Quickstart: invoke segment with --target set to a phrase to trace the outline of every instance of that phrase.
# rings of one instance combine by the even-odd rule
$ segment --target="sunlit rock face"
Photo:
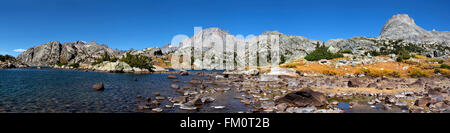
[[[94,41],[87,43],[80,41],[61,43],[57,41],[51,41],[51,42],[30,48],[25,51],[19,55],[17,59],[21,62],[28,65],[33,66],[50,66],[54,65],[58,63],[85,63],[87,64],[94,61],[99,58],[106,53],[112,57],[114,57],[120,54],[119,50],[114,50],[110,48],[103,44],[102,45],[98,44]]]
[[[383,27],[379,36],[379,38],[388,39],[398,40],[400,39],[416,43],[442,43],[448,46],[448,44],[450,41],[450,32],[448,31],[441,32],[437,31],[427,31],[417,25],[416,24],[414,20],[406,14],[398,14],[389,19]]]
[[[304,56],[310,52],[313,51],[317,43],[323,43],[319,40],[313,40],[300,36],[286,35],[276,31],[267,31],[260,35],[243,39],[229,34],[229,32],[216,28],[208,28],[199,32],[192,37],[184,40],[180,43],[180,47],[176,52],[180,55],[188,55],[189,52],[194,58],[192,63],[194,68],[203,68],[206,66],[212,69],[220,69],[229,68],[224,64],[216,61],[224,60],[227,62],[235,63],[237,68],[241,68],[247,65],[268,65],[274,62],[273,59],[280,59],[275,57],[279,57],[283,56],[287,60],[299,58]],[[218,55],[219,51],[223,51],[223,55]],[[273,44],[274,40],[278,42],[277,44]]]

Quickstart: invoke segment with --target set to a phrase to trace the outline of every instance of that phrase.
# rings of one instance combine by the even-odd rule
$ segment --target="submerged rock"
[[[179,85],[175,84],[172,84],[171,87],[173,89],[179,89]]]
[[[104,84],[102,82],[98,82],[100,83],[95,83],[97,84],[93,85],[92,89],[96,91],[103,91],[104,89]]]
[[[180,109],[187,110],[194,110],[198,108],[196,107],[191,105],[187,105],[183,104],[180,106]]]
[[[171,79],[177,79],[177,76],[173,75],[168,75],[168,78]]]
[[[163,111],[161,108],[155,108],[151,110],[154,112],[159,113]]]
[[[190,74],[186,71],[184,70],[183,70],[181,71],[180,72],[181,77],[182,76],[186,76]]]

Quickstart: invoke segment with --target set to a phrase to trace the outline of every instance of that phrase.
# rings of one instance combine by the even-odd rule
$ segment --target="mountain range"
[[[418,54],[430,57],[446,57],[450,52],[450,31],[427,31],[416,25],[413,19],[405,14],[398,14],[389,19],[382,28],[379,37],[353,37],[349,39],[331,39],[326,42],[319,40],[309,39],[302,36],[286,35],[277,31],[266,31],[258,36],[267,35],[274,35],[279,37],[280,43],[279,47],[281,51],[279,54],[289,60],[297,59],[305,56],[314,50],[317,44],[321,44],[327,46],[331,52],[337,52],[341,50],[351,50],[354,55],[363,55],[369,51],[379,51],[382,49],[391,49],[397,45],[409,46],[410,45],[423,48]],[[227,31],[217,28],[209,28],[201,31],[193,36],[182,41],[178,47],[170,44],[166,44],[161,48],[155,47],[142,50],[121,51],[112,49],[103,44],[99,44],[93,41],[88,43],[80,41],[62,43],[54,41],[27,49],[27,50],[19,55],[17,59],[22,63],[32,66],[51,66],[61,62],[68,63],[90,64],[105,53],[114,57],[119,57],[126,52],[134,54],[139,54],[149,56],[155,56],[172,55],[175,51],[181,53],[189,52],[191,47],[186,47],[188,43],[202,40],[217,36],[223,37],[229,35],[232,40],[238,39],[234,36],[230,35]],[[267,54],[272,47],[265,40],[254,43],[259,46],[257,50],[259,54]],[[213,54],[218,51],[214,51],[215,43],[203,44],[203,56],[207,58],[209,54]],[[246,52],[237,54],[240,55],[234,58],[237,60],[251,60],[257,58],[247,51]],[[225,53],[224,59],[228,59],[236,53]],[[194,60],[193,64],[198,66],[202,63],[198,60]],[[215,68],[218,66],[210,66]]]

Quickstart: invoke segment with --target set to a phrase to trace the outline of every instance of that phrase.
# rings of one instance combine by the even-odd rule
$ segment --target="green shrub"
[[[370,54],[372,56],[378,56],[382,55],[382,53],[374,50],[370,50],[372,51],[368,51],[364,54],[366,55]]]
[[[139,55],[133,55],[129,53],[126,53],[126,56],[119,60],[128,64],[132,67],[135,67],[143,69],[151,70],[153,68],[152,59],[150,57]]]
[[[438,74],[436,73],[441,73],[440,69],[436,68],[434,69],[434,73]]]
[[[309,61],[317,61],[323,59],[331,59],[343,57],[344,56],[340,53],[337,53],[335,54],[328,51],[328,47],[322,46],[324,45],[320,46],[319,44],[317,44],[316,49],[312,52],[305,56],[304,59],[308,60]]]
[[[352,54],[352,50],[350,49],[343,49],[345,50],[341,50],[340,53]]]
[[[281,53],[280,60],[279,64],[282,64],[286,62],[286,57],[282,54]]]
[[[57,62],[59,63],[55,64],[60,67],[68,64],[66,63]]]
[[[0,61],[4,62],[7,61],[15,61],[15,58],[13,56],[9,55],[0,55]]]
[[[441,68],[450,69],[450,65],[445,64],[441,64],[440,68],[441,66]]]
[[[79,66],[79,63],[72,63],[74,64],[70,64],[69,66],[75,68],[79,68],[80,64]]]
[[[438,62],[440,64],[444,63],[444,60],[442,59],[429,59],[428,62]]]
[[[110,57],[107,53],[108,52],[104,52],[104,53],[101,58],[97,59],[93,64],[92,62],[92,65],[96,65],[101,63],[105,61],[116,62],[118,59],[114,57]]]
[[[402,48],[399,52],[398,50],[398,56],[396,60],[399,62],[404,61],[402,60],[407,60],[411,58],[411,56],[407,50],[403,48],[403,50]]]

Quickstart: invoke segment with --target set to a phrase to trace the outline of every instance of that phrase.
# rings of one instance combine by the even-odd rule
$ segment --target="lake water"
[[[174,82],[167,78],[168,74],[134,74],[89,72],[70,70],[44,68],[40,69],[26,68],[24,69],[12,69],[0,70],[0,112],[71,112],[143,112],[136,109],[143,102],[145,97],[150,97],[154,99],[153,93],[157,92],[166,97],[160,106],[166,112],[189,112],[176,108],[164,108],[164,105],[170,104],[166,96],[174,97],[182,95],[169,87]],[[195,110],[192,112],[230,112],[247,111],[249,107],[242,104],[238,100],[234,100],[233,89],[229,92],[225,92],[214,102],[200,109]],[[192,75],[186,76],[181,76],[177,75],[180,82],[174,83],[182,86],[190,83],[183,82],[188,81],[194,78],[199,79],[206,78]],[[105,85],[105,91],[96,91],[92,90],[92,85],[98,82],[103,82]],[[227,107],[224,109],[209,109],[214,105],[222,105]],[[136,96],[142,96],[141,100]],[[136,77],[137,81],[132,80]]]

